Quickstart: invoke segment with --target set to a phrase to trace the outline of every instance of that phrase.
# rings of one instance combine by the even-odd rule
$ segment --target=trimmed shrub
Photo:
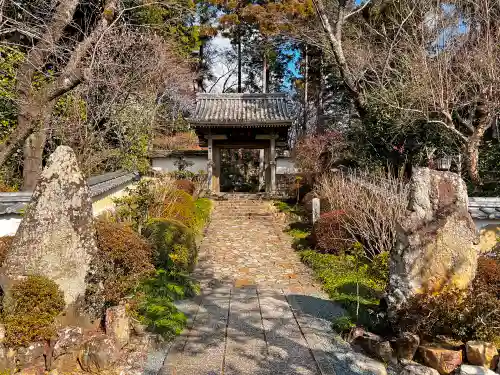
[[[154,270],[152,263],[152,250],[150,244],[132,229],[128,224],[112,222],[103,219],[99,219],[96,225],[97,243],[101,256],[106,267],[105,298],[108,303],[116,303],[134,288],[142,278],[146,276]]]
[[[175,181],[175,185],[176,189],[183,191],[191,195],[193,195],[195,190],[195,185],[192,181],[185,179],[181,179],[183,180],[177,180]]]
[[[63,294],[59,289],[57,284],[51,280],[43,276],[28,276],[25,280],[15,283],[12,287],[10,295],[4,302],[4,321],[6,332],[6,341],[8,345],[15,346],[26,346],[33,341],[46,340],[50,338],[55,334],[54,321],[55,317],[61,313],[65,307],[65,303]]]
[[[196,259],[197,253],[194,232],[181,222],[169,219],[158,218],[156,219],[151,219],[144,228],[143,233],[153,247],[153,263],[157,268],[172,269],[176,269],[184,271],[188,271],[193,269]],[[176,260],[180,260],[177,264],[173,261],[172,256]],[[179,246],[185,247],[182,250]],[[183,261],[187,257],[187,262]],[[178,246],[175,250],[173,247]]]
[[[196,209],[193,197],[184,191],[180,190],[175,190],[166,195],[163,201],[163,205],[160,212],[156,212],[157,216],[150,215],[150,217],[158,217],[165,218],[177,221],[192,229],[196,229],[196,218],[195,213]]]
[[[195,208],[196,226],[198,231],[201,231],[209,221],[213,205],[211,200],[207,198],[200,198],[195,201]]]
[[[2,266],[8,252],[11,246],[14,236],[3,236],[5,237],[0,237],[0,266]]]
[[[177,190],[174,185],[174,180],[167,176],[162,176],[161,178],[155,179],[144,179],[139,182],[134,189],[129,189],[129,195],[113,200],[116,206],[115,215],[118,221],[124,222],[132,224],[134,228],[140,232],[145,223],[152,217],[162,217],[166,206],[172,201],[172,197]]]
[[[352,246],[352,238],[348,232],[344,228],[343,224],[345,213],[341,210],[335,210],[322,214],[319,219],[315,224],[313,230],[313,240],[315,243],[317,248],[323,252],[329,253],[342,254]]]
[[[400,311],[394,326],[397,330],[413,332],[425,338],[431,338],[441,334],[464,341],[471,340],[481,340],[493,342],[500,347],[500,334],[498,330],[500,323],[500,301],[499,276],[500,266],[497,260],[485,257],[479,258],[477,274],[469,290],[462,291],[451,289],[445,290],[438,294],[428,294],[415,297]]]

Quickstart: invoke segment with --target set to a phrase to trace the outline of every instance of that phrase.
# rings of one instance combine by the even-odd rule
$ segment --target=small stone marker
[[[313,198],[312,201],[312,220],[313,224],[319,219],[320,215],[320,199],[318,198]]]

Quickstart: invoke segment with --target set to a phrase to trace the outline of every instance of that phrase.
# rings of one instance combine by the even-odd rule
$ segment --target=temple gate
[[[287,148],[288,132],[294,119],[290,109],[286,94],[278,93],[271,94],[197,94],[196,107],[192,117],[187,120],[195,130],[200,142],[200,146],[208,148],[208,158],[207,167],[209,190],[213,193],[220,193],[221,157],[221,149],[260,149],[260,177],[265,183],[265,191],[270,194],[276,193],[276,162],[277,148]]]

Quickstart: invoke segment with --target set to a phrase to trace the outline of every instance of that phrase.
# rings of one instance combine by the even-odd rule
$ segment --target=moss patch
[[[169,271],[159,269],[154,276],[143,281],[139,288],[130,305],[130,311],[133,316],[148,327],[149,331],[157,333],[167,339],[171,339],[176,335],[180,334],[186,324],[187,319],[183,313],[175,306],[174,301],[192,297],[199,293],[199,287],[186,273]]]
[[[386,285],[386,280],[377,276],[378,273],[372,269],[372,264],[360,263],[353,255],[344,255],[322,254],[312,250],[304,250],[299,253],[303,262],[312,268],[317,278],[322,284],[325,291],[333,301],[340,303],[349,313],[353,320],[360,324],[376,330],[376,327],[381,323],[380,319],[377,315],[378,304]],[[356,320],[356,313],[358,301],[359,299],[359,314]]]
[[[41,276],[29,276],[25,279],[14,284],[10,292],[10,297],[5,299],[3,307],[4,311],[3,318],[6,331],[6,343],[11,346],[25,346],[34,341],[50,339],[55,333],[54,322],[55,317],[61,313],[65,306],[63,293],[59,289],[57,284],[48,278]]]

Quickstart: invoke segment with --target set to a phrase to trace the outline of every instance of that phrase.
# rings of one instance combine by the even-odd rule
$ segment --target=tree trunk
[[[305,60],[304,89],[304,114],[302,130],[302,134],[306,134],[307,129],[308,113],[308,101],[309,79],[309,61],[308,50],[308,46],[306,43],[304,52],[305,56]]]
[[[262,92],[264,93],[268,93],[268,85],[269,75],[268,62],[267,51],[264,51],[263,56],[263,62],[262,81],[263,85],[262,86]]]
[[[323,30],[334,55],[336,64],[344,84],[347,88],[360,117],[362,118],[366,118],[368,114],[366,107],[366,102],[364,97],[352,75],[345,57],[342,44],[342,29],[344,22],[343,8],[339,7],[337,22],[335,26],[335,31],[331,24],[326,10],[322,0],[313,0],[314,7],[323,27]]]
[[[240,27],[238,24],[238,29],[237,34],[238,32],[237,39],[237,64],[238,68],[237,69],[238,71],[237,76],[238,74],[237,81],[237,92],[240,93],[242,92],[242,74],[241,45],[241,40]]]
[[[71,21],[79,0],[68,0],[60,2],[53,17],[53,22],[47,27],[47,35],[52,36],[43,39],[29,52],[24,63],[21,67],[18,76],[17,91],[19,95],[19,111],[17,127],[4,143],[0,144],[0,166],[4,164],[12,154],[40,124],[44,122],[50,114],[57,98],[70,91],[84,80],[84,71],[78,67],[83,58],[111,24],[116,14],[118,0],[106,0],[105,8],[100,21],[91,33],[76,45],[67,64],[62,71],[61,76],[53,82],[37,91],[33,90],[32,85],[33,74],[44,65],[47,57],[54,49],[58,40],[62,37],[64,29]],[[28,162],[30,170],[37,169]]]
[[[469,177],[476,187],[482,186],[482,181],[479,172],[479,148],[485,133],[491,124],[490,116],[485,116],[479,124],[475,129],[474,133],[470,136],[466,146],[466,150],[468,158],[468,162],[467,164]]]
[[[24,146],[23,182],[23,191],[33,191],[35,187],[42,170],[42,159],[47,137],[47,133],[46,129],[40,129],[40,130],[31,134],[26,140]]]

